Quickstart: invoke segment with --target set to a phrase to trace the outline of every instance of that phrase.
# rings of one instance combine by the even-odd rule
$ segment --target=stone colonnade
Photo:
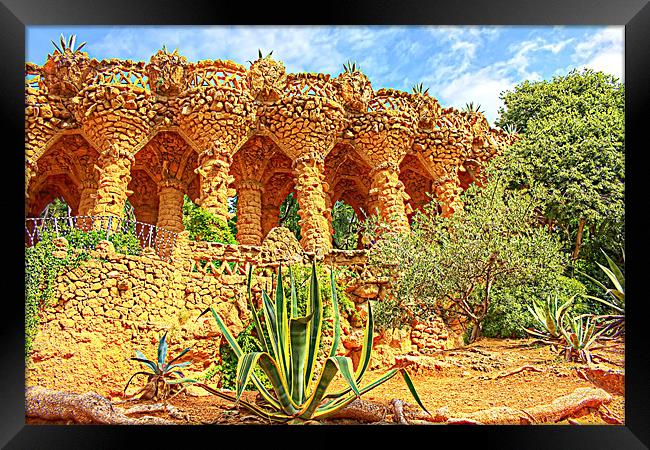
[[[491,128],[482,114],[441,107],[428,93],[409,93],[387,89],[373,90],[369,80],[359,70],[347,70],[334,78],[324,74],[286,74],[282,62],[260,57],[247,68],[233,62],[217,60],[188,63],[184,57],[161,50],[147,63],[116,60],[92,61],[85,52],[54,52],[43,67],[26,64],[26,168],[26,201],[32,214],[42,203],[66,193],[73,201],[72,210],[78,214],[123,217],[126,200],[131,198],[138,219],[172,231],[183,231],[182,206],[186,194],[226,224],[229,218],[229,197],[238,194],[238,243],[258,246],[271,228],[278,225],[281,183],[294,192],[298,203],[303,249],[324,254],[332,248],[332,208],[339,195],[354,196],[355,209],[362,207],[371,215],[377,213],[394,230],[409,230],[408,216],[416,205],[400,177],[400,166],[406,156],[422,161],[428,182],[408,184],[411,194],[416,185],[432,186],[432,194],[443,201],[443,216],[463,206],[456,200],[461,189],[456,171],[468,160],[482,165],[511,140],[503,131]],[[341,164],[364,168],[357,181],[361,188],[334,186],[343,179],[338,166],[326,170],[328,156],[338,144],[352,149],[340,158]],[[232,160],[254,139],[263,137],[271,142],[271,152],[286,160],[280,168],[265,151],[251,152],[236,171]],[[81,136],[78,149],[50,148],[65,135]],[[175,134],[176,138],[158,142],[156,149],[144,151],[160,132]],[[358,174],[345,173],[346,180]]]

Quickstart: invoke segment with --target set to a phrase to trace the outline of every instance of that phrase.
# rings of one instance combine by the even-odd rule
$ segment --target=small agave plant
[[[481,105],[480,104],[476,104],[476,105],[472,102],[470,102],[465,104],[465,106],[462,110],[465,112],[470,113],[484,113],[481,109]]]
[[[422,95],[427,95],[429,90],[429,88],[424,89],[424,87],[423,83],[417,83],[419,84],[415,84],[412,88],[413,93],[415,94]]]
[[[562,330],[564,319],[575,297],[575,296],[560,304],[557,294],[552,301],[550,297],[541,305],[536,301],[534,301],[532,307],[528,306],[526,307],[535,320],[537,328],[533,329],[524,328],[528,333],[539,338],[542,342],[553,345],[557,345],[562,339]]]
[[[625,278],[623,272],[619,267],[605,252],[601,250],[606,258],[609,268],[597,263],[601,270],[605,273],[612,283],[613,287],[608,288],[599,281],[585,273],[581,272],[584,276],[588,278],[602,288],[609,297],[608,300],[586,294],[585,297],[599,302],[609,307],[613,311],[611,314],[596,316],[604,322],[605,334],[612,339],[624,334],[625,330]],[[623,261],[625,261],[625,254],[623,251]]]
[[[560,351],[564,352],[566,361],[572,361],[579,360],[590,364],[592,361],[591,349],[593,345],[607,329],[597,329],[597,319],[589,315],[577,317],[570,321],[569,326],[561,328],[561,332],[564,338],[564,348]]]
[[[347,63],[343,64],[344,72],[347,73],[354,73],[358,71],[360,69],[355,61],[348,61]]]
[[[316,359],[320,347],[323,328],[323,306],[314,264],[312,264],[309,297],[305,316],[299,316],[296,290],[291,269],[289,268],[291,291],[290,305],[286,302],[282,279],[282,268],[278,271],[275,303],[270,299],[266,292],[262,290],[264,330],[251,299],[251,286],[252,268],[248,274],[248,301],[257,335],[264,338],[260,339],[264,351],[244,353],[218,313],[211,307],[201,314],[211,311],[221,331],[238,358],[236,388],[236,396],[216,390],[204,384],[196,384],[215,395],[241,404],[256,415],[271,421],[287,423],[298,423],[302,421],[324,419],[334,414],[365,393],[387,381],[400,372],[416,402],[426,411],[407,372],[403,369],[394,369],[371,383],[363,384],[363,378],[370,362],[373,336],[372,307],[368,307],[368,316],[364,339],[364,346],[358,367],[354,370],[350,359],[336,354],[341,331],[334,275],[331,273],[332,306],[334,314],[334,339],[320,373],[316,373]],[[240,399],[250,380],[267,403],[261,406]],[[348,387],[337,392],[327,393],[329,385],[339,372]],[[257,366],[261,367],[272,385],[272,390],[267,390],[252,370]]]
[[[142,393],[140,399],[144,400],[155,399],[159,398],[163,399],[168,397],[171,391],[171,386],[179,383],[177,382],[194,381],[185,378],[182,372],[178,369],[191,364],[191,361],[173,364],[186,354],[191,348],[186,348],[168,362],[165,362],[167,355],[168,346],[166,341],[167,331],[159,341],[156,361],[149,360],[141,352],[136,350],[136,356],[129,359],[136,361],[150,369],[149,371],[141,371],[134,373],[128,381],[124,389],[124,394],[133,379],[136,375],[146,375],[148,378],[147,384],[139,391],[135,393],[132,397]]]

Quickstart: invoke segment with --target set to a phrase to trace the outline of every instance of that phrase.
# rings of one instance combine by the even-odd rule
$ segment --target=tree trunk
[[[576,239],[575,246],[574,250],[572,254],[572,259],[573,261],[577,260],[581,248],[584,229],[586,222],[587,221],[583,218],[582,217],[579,221],[578,229]]]
[[[478,337],[480,337],[481,329],[481,323],[477,320],[472,319],[472,326],[473,324],[472,332],[469,340],[469,344],[475,342]]]

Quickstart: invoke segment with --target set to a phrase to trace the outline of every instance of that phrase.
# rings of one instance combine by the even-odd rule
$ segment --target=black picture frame
[[[330,436],[334,445],[367,446],[365,439],[391,440],[410,446],[439,446],[443,436],[453,448],[471,443],[476,448],[559,448],[620,449],[647,448],[650,444],[650,403],[646,329],[641,271],[644,263],[643,213],[648,204],[644,194],[642,152],[650,151],[645,135],[650,88],[650,5],[647,0],[548,0],[541,2],[518,0],[497,0],[430,2],[412,0],[390,1],[324,2],[311,5],[307,3],[258,5],[195,0],[191,2],[156,0],[90,2],[82,0],[51,1],[45,0],[0,0],[2,60],[0,67],[2,118],[7,130],[3,137],[3,157],[9,159],[1,173],[4,179],[2,201],[7,212],[2,222],[7,231],[3,236],[5,274],[3,311],[7,311],[0,329],[3,369],[0,386],[1,421],[0,444],[6,448],[116,448],[120,443],[137,441],[143,445],[170,444],[175,436],[190,445],[240,445],[267,432],[285,434],[288,427],[197,427],[191,426],[169,427],[49,426],[24,425],[24,311],[22,302],[24,273],[18,259],[24,250],[19,234],[23,225],[23,160],[19,149],[24,147],[24,98],[25,28],[34,25],[151,25],[304,24],[485,25],[625,25],[626,147],[626,233],[631,244],[626,247],[628,289],[631,294],[628,306],[626,354],[626,397],[625,426],[555,426],[357,427],[335,427],[336,436],[330,433],[331,427],[293,427],[287,437],[298,438],[297,433]],[[239,444],[227,444],[224,436],[237,437]],[[364,441],[352,439],[350,433],[362,433]],[[196,432],[208,439],[200,444]]]

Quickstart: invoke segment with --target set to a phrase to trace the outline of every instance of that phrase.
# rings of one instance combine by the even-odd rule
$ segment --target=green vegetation
[[[82,261],[86,260],[88,256],[86,252],[77,252],[69,245],[66,257],[62,258],[55,256],[54,234],[47,233],[35,246],[25,248],[25,355],[27,356],[31,350],[33,341],[39,331],[40,317],[45,308],[51,305],[54,292],[54,281],[63,271],[78,267]]]
[[[189,347],[184,349],[175,357],[166,363],[168,346],[166,340],[167,332],[159,340],[157,352],[157,359],[154,361],[149,360],[140,351],[136,351],[136,356],[129,359],[138,362],[150,370],[146,371],[139,371],[133,374],[128,381],[124,389],[125,394],[128,387],[133,379],[138,375],[143,375],[147,376],[147,384],[133,396],[143,393],[141,399],[159,398],[163,399],[167,398],[170,393],[171,389],[170,385],[176,384],[168,381],[175,380],[188,381],[179,369],[192,363],[189,361],[173,364],[185,355],[190,349]]]
[[[218,242],[232,244],[236,244],[235,236],[230,226],[219,219],[213,214],[193,203],[187,195],[184,197],[183,214],[183,224],[185,228],[189,233],[190,239],[198,241]]]
[[[280,211],[279,226],[285,227],[292,231],[296,237],[297,241],[301,239],[301,230],[299,222],[300,218],[298,214],[299,205],[295,196],[294,193],[290,193],[281,204]]]
[[[584,285],[578,280],[561,275],[559,271],[543,271],[536,276],[534,280],[528,283],[519,283],[515,280],[502,282],[494,286],[489,309],[483,323],[483,335],[487,337],[500,338],[523,338],[528,337],[525,329],[535,326],[533,317],[529,314],[529,310],[536,302],[549,297],[557,298],[560,303],[573,298],[573,308],[583,314],[592,310],[582,296],[586,291]]]
[[[391,378],[400,372],[404,378],[410,391],[419,405],[424,408],[405,369],[393,369],[377,380],[363,387],[359,386],[370,361],[372,348],[373,328],[372,309],[370,305],[364,340],[365,344],[357,371],[353,371],[351,359],[336,355],[340,333],[339,318],[334,273],[330,274],[330,281],[333,309],[335,313],[333,342],[319,376],[315,376],[316,358],[321,342],[323,327],[323,305],[314,264],[310,281],[310,293],[306,315],[300,316],[298,310],[298,298],[291,270],[290,275],[291,295],[288,303],[283,288],[282,269],[278,273],[275,302],[263,291],[263,311],[264,322],[260,322],[251,297],[251,269],[248,276],[248,299],[256,331],[259,336],[268,335],[269,340],[262,339],[263,351],[244,353],[214,308],[210,308],[203,313],[211,311],[220,329],[238,358],[236,396],[221,392],[203,384],[198,385],[215,395],[241,404],[254,413],[269,420],[284,422],[326,418],[338,411],[366,392]],[[255,405],[241,399],[242,393],[251,380],[266,402],[265,406]],[[339,371],[349,387],[341,391],[325,395],[330,383]],[[265,388],[252,370],[260,366],[273,386],[273,393]]]
[[[393,327],[407,324],[415,318],[424,319],[435,313],[448,322],[460,317],[466,318],[471,329],[468,340],[472,342],[481,335],[483,322],[490,310],[494,291],[515,285],[534,285],[561,275],[564,267],[558,238],[537,225],[536,209],[538,202],[536,191],[509,191],[499,176],[488,168],[490,182],[482,189],[473,185],[462,195],[466,207],[446,219],[436,215],[437,206],[434,200],[424,212],[415,215],[411,233],[383,233],[383,238],[370,250],[369,263],[386,275],[394,277],[390,294],[376,320],[383,327]]]
[[[216,365],[215,370],[220,374],[219,385],[221,388],[235,390],[236,386],[237,367],[238,359],[235,353],[230,347],[225,339],[219,346],[219,352],[221,359],[220,363]],[[262,349],[260,342],[254,333],[254,322],[253,321],[237,336],[236,341],[244,353],[249,353],[259,351]],[[255,367],[254,372],[264,387],[271,390],[271,385],[263,371],[259,367]]]
[[[353,73],[359,71],[360,69],[356,62],[354,61],[348,61],[347,63],[343,64],[344,72],[345,73]]]
[[[484,113],[484,112],[481,108],[481,104],[476,104],[476,105],[472,102],[470,102],[465,104],[465,105],[462,109],[463,112],[472,113]]]
[[[589,70],[580,71],[574,70],[565,76],[555,77],[551,81],[524,82],[502,95],[504,106],[496,123],[503,128],[516,127],[520,137],[501,158],[501,171],[514,187],[537,186],[540,190],[540,211],[547,226],[560,231],[565,252],[571,252],[572,266],[601,281],[605,281],[596,263],[602,247],[617,263],[622,261],[619,244],[624,242],[624,183],[625,179],[624,98],[624,85],[612,76]],[[586,285],[590,294],[595,294],[599,287],[587,280]]]
[[[292,265],[291,268],[297,300],[298,314],[305,316],[309,299],[310,292],[311,266],[301,265]],[[238,360],[234,352],[224,340],[220,346],[221,363],[217,366],[220,376],[220,387],[234,390],[236,386],[236,373]],[[323,301],[323,331],[327,333],[331,332],[334,317],[331,300],[330,289],[328,285],[329,273],[322,264],[316,264],[316,273],[321,297]],[[253,320],[249,325],[237,336],[236,340],[244,353],[248,353],[263,350],[256,333]],[[335,285],[338,302],[339,310],[353,321],[358,314],[354,304],[348,297],[343,284],[338,282]],[[272,388],[267,377],[258,366],[254,371],[267,389]],[[283,283],[285,295],[291,295],[291,280],[284,278]],[[325,349],[321,345],[317,358],[320,363],[326,358]],[[334,268],[334,277],[336,281],[343,273],[342,269]]]
[[[536,322],[537,328],[530,329],[526,329],[527,332],[539,338],[546,343],[556,344],[561,338],[564,318],[573,302],[574,297],[562,302],[560,302],[556,294],[552,301],[549,297],[543,303],[536,301],[533,302],[533,307],[528,306],[528,310]]]
[[[425,95],[428,94],[429,88],[424,89],[423,83],[420,83],[413,85],[412,90],[412,92],[415,94]]]
[[[596,317],[604,322],[605,331],[604,334],[609,337],[616,337],[625,333],[625,279],[623,270],[604,252],[609,268],[597,263],[597,264],[610,280],[613,284],[613,288],[608,288],[597,280],[585,274],[582,274],[586,276],[604,290],[609,299],[608,301],[601,298],[589,295],[585,295],[586,298],[595,300],[603,304],[609,308],[609,313]],[[625,260],[625,255],[623,251],[623,260]]]
[[[332,226],[334,230],[333,241],[333,247],[337,249],[350,250],[356,250],[359,242],[359,232],[361,229],[361,224],[354,209],[349,205],[341,201],[337,201],[334,205],[332,212]]]

